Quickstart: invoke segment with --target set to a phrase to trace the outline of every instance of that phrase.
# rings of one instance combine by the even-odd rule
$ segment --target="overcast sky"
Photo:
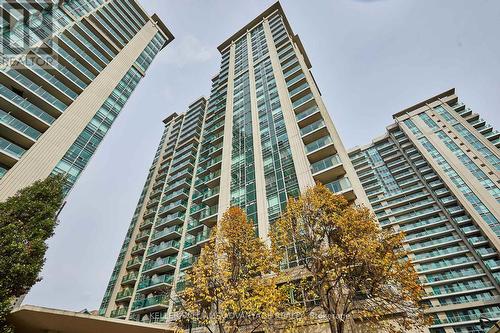
[[[462,100],[498,129],[500,124],[500,0],[412,0],[313,0],[305,1],[291,0],[281,1],[294,32],[299,34],[313,65],[312,69],[326,104],[346,147],[364,144],[384,132],[385,127],[391,123],[393,113],[453,87]],[[189,104],[201,95],[208,95],[212,77],[219,67],[220,60],[216,47],[275,1],[264,0],[141,0],[147,10],[159,14],[176,38],[156,59],[71,193],[54,237],[50,241],[47,262],[42,273],[43,280],[33,288],[24,303],[71,310],[98,309],[162,132],[162,119],[173,112],[183,112]]]

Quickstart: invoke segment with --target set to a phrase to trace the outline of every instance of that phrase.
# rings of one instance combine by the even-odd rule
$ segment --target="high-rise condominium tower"
[[[500,319],[500,203],[500,134],[457,99],[453,89],[393,115],[396,122],[389,126],[385,135],[376,139],[370,145],[352,150],[350,156],[370,202],[382,227],[406,232],[405,244],[425,289],[426,294],[424,301],[429,307],[428,312],[434,317],[434,323],[429,329],[430,333],[486,332],[480,322],[492,325],[484,317],[495,322]]]
[[[213,78],[210,98],[196,100],[183,115],[173,114],[166,119],[164,132],[140,199],[99,311],[102,315],[148,322],[162,322],[176,310],[169,298],[182,288],[184,271],[191,266],[218,219],[232,205],[240,206],[254,222],[260,238],[267,238],[270,223],[279,216],[287,200],[319,181],[327,185],[332,191],[344,194],[350,201],[367,202],[358,178],[323,102],[310,70],[311,65],[298,36],[294,34],[278,2],[246,25],[218,47],[222,57],[220,72]],[[298,265],[300,260],[291,248],[287,261],[290,267]]]
[[[92,155],[158,52],[174,38],[156,15],[149,16],[136,0],[68,0],[64,1],[4,0],[0,4],[0,22],[2,33],[0,54],[0,200],[4,200],[26,186],[53,173],[65,173],[68,177],[67,190],[72,186]]]

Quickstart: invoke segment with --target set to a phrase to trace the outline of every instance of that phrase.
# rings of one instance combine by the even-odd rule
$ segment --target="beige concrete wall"
[[[235,44],[231,42],[230,49],[229,68],[228,73],[226,105],[224,124],[223,145],[221,169],[220,188],[218,207],[218,215],[217,220],[221,219],[224,213],[230,206],[231,192],[230,194],[231,178],[231,165],[232,143],[233,103],[234,82],[235,70]]]
[[[0,202],[15,194],[18,190],[50,175],[56,164],[60,161],[95,114],[136,60],[157,31],[150,20],[123,49],[72,104],[68,108],[8,172],[0,181]]]

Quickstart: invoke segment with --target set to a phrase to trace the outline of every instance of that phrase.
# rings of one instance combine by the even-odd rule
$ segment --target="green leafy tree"
[[[64,178],[58,174],[57,176],[50,176],[44,180],[36,182],[20,191],[14,196],[0,203],[0,332],[11,332],[6,319],[16,299],[27,293],[33,285],[40,280],[39,274],[44,264],[47,247],[46,240],[52,236],[57,222],[56,216],[62,204],[64,198],[63,191]]]

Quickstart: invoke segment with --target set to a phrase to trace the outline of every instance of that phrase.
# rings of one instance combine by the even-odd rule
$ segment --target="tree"
[[[56,224],[56,215],[61,207],[63,200],[63,188],[64,178],[58,175],[49,177],[42,181],[38,181],[20,191],[14,196],[0,203],[0,328],[0,332],[9,332],[9,328],[6,322],[6,317],[12,309],[12,305],[15,300],[28,292],[33,285],[40,280],[39,275],[45,261],[44,257],[47,249],[46,240],[53,235]]]
[[[301,197],[289,200],[286,211],[273,227],[272,234],[273,246],[276,251],[284,252],[293,244],[304,260],[305,279],[302,284],[308,293],[319,300],[319,307],[328,322],[332,333],[343,333],[350,327],[364,327],[363,331],[375,331],[382,328],[385,332],[406,332],[412,328],[419,328],[426,324],[423,310],[419,305],[424,289],[418,284],[418,277],[402,246],[403,234],[381,230],[370,211],[366,208],[349,204],[343,196],[334,194],[323,185],[319,184],[309,189]]]
[[[198,259],[186,276],[186,287],[180,296],[180,301],[182,309],[182,321],[184,325],[190,327],[193,322],[206,328],[211,332],[227,333],[246,332],[253,332],[257,330],[271,331],[274,326],[284,324],[275,316],[291,309],[288,303],[289,290],[286,284],[279,285],[279,262],[273,255],[270,248],[260,239],[256,235],[251,221],[247,221],[245,213],[239,208],[234,207],[225,212],[217,228],[204,246]]]

